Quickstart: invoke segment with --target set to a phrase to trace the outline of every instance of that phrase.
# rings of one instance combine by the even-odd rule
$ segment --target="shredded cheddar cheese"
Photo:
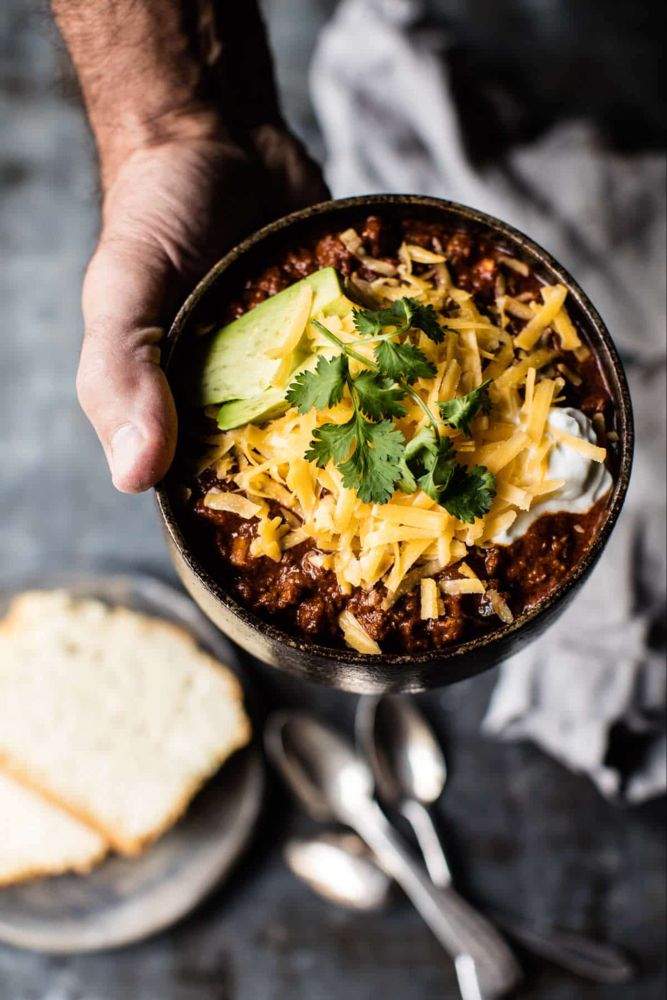
[[[449,595],[474,594],[483,594],[485,591],[485,587],[482,581],[478,579],[465,579],[445,580],[442,585],[443,592]]]
[[[551,325],[559,313],[565,301],[567,294],[566,288],[560,284],[549,288],[542,289],[542,296],[544,303],[530,319],[524,329],[515,340],[516,346],[522,349],[530,350],[537,342],[547,327]]]
[[[424,578],[420,581],[421,593],[421,601],[420,616],[422,620],[438,619],[439,615],[439,597],[437,583],[433,578]]]
[[[549,428],[550,435],[559,441],[578,451],[586,457],[595,462],[601,463],[606,460],[606,449],[597,446],[586,440],[574,436],[557,428]]]
[[[341,613],[338,621],[346,641],[351,648],[361,653],[373,655],[379,655],[381,651],[379,644],[367,633],[360,623],[351,612],[346,610]]]
[[[212,490],[205,496],[205,505],[213,510],[224,512],[232,512],[245,519],[250,519],[260,514],[262,510],[262,506],[252,502],[242,495],[228,492],[224,492],[217,490]]]

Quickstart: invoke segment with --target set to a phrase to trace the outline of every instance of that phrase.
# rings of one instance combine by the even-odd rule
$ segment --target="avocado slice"
[[[204,406],[236,400],[254,400],[270,387],[273,379],[285,359],[268,356],[303,299],[303,288],[308,285],[312,292],[311,316],[325,312],[341,298],[343,292],[338,272],[333,268],[326,268],[311,275],[266,300],[216,333],[207,345],[195,391],[197,403]]]
[[[227,431],[251,423],[260,423],[280,416],[288,409],[288,404],[285,398],[285,391],[281,389],[269,388],[257,396],[249,399],[232,401],[222,405],[218,413],[217,423],[220,430]]]
[[[295,357],[295,366],[285,386],[278,387],[270,387],[256,396],[246,400],[236,400],[223,404],[218,412],[217,420],[218,426],[223,431],[230,430],[251,423],[259,424],[282,415],[289,407],[286,399],[287,389],[297,375],[303,371],[312,369],[316,366],[319,355],[311,353],[307,354],[298,353]]]

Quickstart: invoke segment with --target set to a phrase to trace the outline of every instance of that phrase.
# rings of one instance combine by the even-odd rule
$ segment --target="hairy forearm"
[[[51,0],[54,16],[72,57],[100,155],[103,183],[109,183],[121,161],[134,149],[188,136],[226,136],[234,131],[279,118],[270,57],[262,23],[255,0]]]

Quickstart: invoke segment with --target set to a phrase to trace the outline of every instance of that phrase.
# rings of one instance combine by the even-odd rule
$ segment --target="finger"
[[[81,406],[95,428],[105,452],[115,486],[122,492],[140,492],[155,484],[167,472],[174,455],[177,430],[176,410],[168,384],[160,365],[160,341],[164,331],[158,326],[166,284],[169,280],[169,262],[145,245],[102,239],[90,263],[83,287],[83,306],[85,333],[77,379],[77,389]]]

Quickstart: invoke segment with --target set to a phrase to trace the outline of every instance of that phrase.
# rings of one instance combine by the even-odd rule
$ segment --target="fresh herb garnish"
[[[401,401],[406,393],[393,380],[371,371],[367,370],[358,374],[352,381],[353,389],[356,395],[359,407],[363,414],[372,420],[380,420],[387,417],[402,417],[406,415],[407,411]]]
[[[467,394],[438,404],[443,421],[452,428],[462,430],[466,436],[471,436],[471,422],[479,413],[488,414],[491,408],[491,403],[488,390],[490,379]]]
[[[425,471],[417,480],[419,487],[432,499],[439,503],[443,497],[446,497],[446,492],[456,467],[456,454],[449,439],[441,439],[439,443],[433,442],[433,446],[423,451],[421,459]]]
[[[488,512],[495,494],[495,479],[486,469],[476,466],[469,470],[458,464],[451,440],[441,436],[438,420],[412,385],[417,378],[434,376],[435,368],[420,349],[409,343],[396,343],[394,338],[414,328],[422,330],[431,340],[441,341],[444,334],[434,309],[405,297],[384,310],[355,310],[353,322],[364,339],[347,344],[316,320],[312,322],[341,353],[329,359],[320,358],[314,371],[302,372],[289,387],[287,401],[302,413],[337,406],[347,388],[353,407],[353,416],[343,424],[328,423],[316,428],[305,458],[324,468],[331,460],[342,474],[344,487],[354,489],[363,502],[387,503],[398,485],[407,493],[420,489],[460,520],[470,522]],[[442,413],[443,420],[469,434],[470,422],[479,411],[488,412],[486,385],[454,402],[462,405]],[[407,415],[402,401],[409,395],[423,411],[429,423],[407,444],[393,420]],[[355,348],[374,340],[378,341],[373,362]],[[348,365],[351,357],[363,365],[363,370],[353,376]]]
[[[486,468],[478,466],[468,469],[456,463],[456,453],[450,439],[441,437],[437,443],[426,427],[406,446],[406,462],[420,489],[454,516],[469,523],[488,512],[495,495],[495,478]]]
[[[354,321],[356,329],[364,336],[378,336],[386,327],[396,327],[396,334],[406,334],[410,329],[419,329],[435,342],[440,343],[444,337],[444,331],[439,322],[436,311],[432,305],[423,305],[413,298],[405,297],[393,303],[390,307],[379,310],[354,310]]]
[[[377,365],[381,372],[389,379],[402,380],[411,385],[419,377],[426,378],[433,377],[436,372],[435,367],[417,347],[408,343],[402,344],[387,340],[378,344],[374,353]]]
[[[460,465],[456,465],[453,475],[449,482],[445,494],[439,501],[451,515],[465,522],[472,523],[476,517],[481,517],[489,510],[496,494],[496,479],[484,466],[474,466],[468,469]]]
[[[286,397],[289,404],[297,407],[302,414],[312,409],[325,409],[337,405],[342,399],[348,373],[348,359],[344,353],[329,359],[321,356],[318,361],[315,370],[302,372],[289,387]]]
[[[305,457],[320,467],[325,467],[330,459],[336,464],[343,477],[343,485],[356,491],[362,502],[386,503],[391,498],[400,475],[400,462],[405,446],[403,436],[390,419],[375,423],[366,420],[356,408],[353,417],[343,425],[326,424],[314,430],[310,448]]]

